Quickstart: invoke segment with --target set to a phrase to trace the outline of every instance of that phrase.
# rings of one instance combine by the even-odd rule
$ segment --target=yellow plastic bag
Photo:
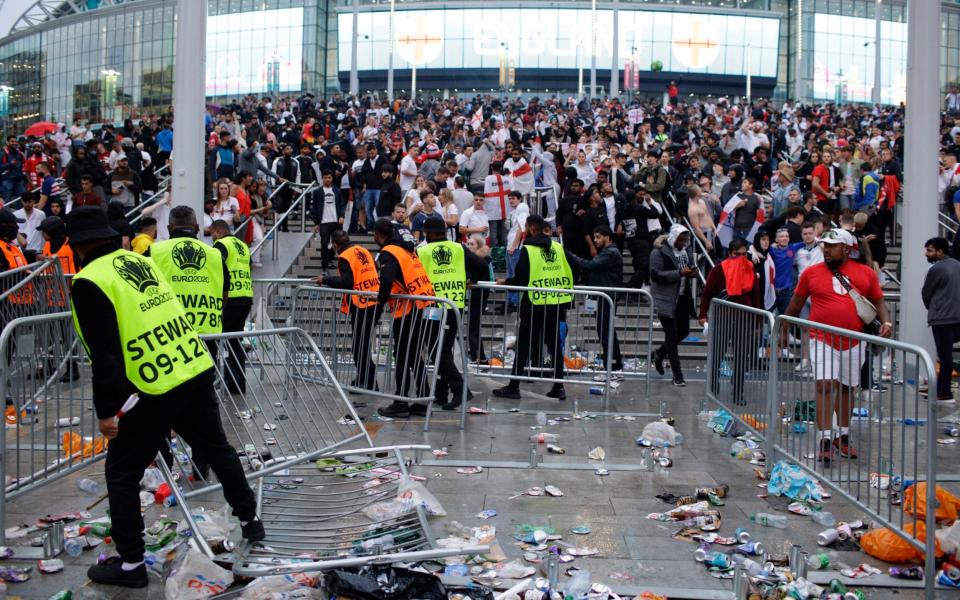
[[[886,527],[869,531],[861,537],[860,544],[864,552],[874,557],[887,562],[898,563],[913,561],[923,561],[924,553],[918,551],[899,535]],[[916,528],[916,538],[923,542],[926,541],[925,524],[921,521],[905,524],[904,529],[909,535],[914,536],[914,528]],[[939,557],[944,554],[937,541],[935,554]]]
[[[926,482],[918,482],[907,489],[903,496],[903,511],[919,520],[924,520],[926,516]],[[956,520],[960,511],[960,498],[936,485],[935,491],[937,506],[935,513],[936,521],[952,522]]]

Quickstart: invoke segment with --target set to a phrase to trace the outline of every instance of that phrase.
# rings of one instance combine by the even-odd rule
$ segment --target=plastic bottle
[[[788,527],[788,517],[759,512],[761,513],[750,514],[750,520],[762,526],[784,529]]]
[[[394,539],[393,535],[388,534],[378,537],[365,540],[359,543],[359,547],[366,551],[372,551],[378,544],[382,549],[386,549],[390,547],[394,546]]]
[[[558,441],[559,437],[557,434],[547,433],[538,433],[530,436],[528,441],[533,441],[539,443],[554,443]]]
[[[824,527],[833,528],[836,524],[836,520],[832,513],[825,511],[815,511],[811,514],[811,518],[817,523]]]
[[[749,558],[741,554],[735,554],[732,559],[734,564],[738,564],[752,576],[756,577],[764,570],[762,565],[756,561]]]
[[[711,526],[717,523],[716,518],[709,516],[699,516],[677,522],[674,525],[681,527],[698,527]]]
[[[64,540],[64,550],[70,557],[77,557],[81,555],[85,546],[84,541],[79,537],[72,538],[68,538]]]
[[[738,440],[732,444],[730,450],[730,455],[738,458],[740,453],[747,448],[746,444],[742,441]]]
[[[807,567],[812,570],[827,570],[839,565],[839,557],[837,553],[833,551],[828,552],[812,554],[807,557]]]
[[[542,426],[546,425],[547,419],[545,412],[541,411],[536,413],[536,422],[538,426]]]
[[[83,478],[78,481],[78,485],[79,489],[90,495],[97,495],[100,493],[101,489],[100,485],[97,482],[87,478]]]

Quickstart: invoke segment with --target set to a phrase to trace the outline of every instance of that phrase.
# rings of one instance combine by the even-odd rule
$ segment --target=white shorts
[[[811,339],[809,343],[810,359],[812,366],[815,380],[832,380],[839,381],[841,385],[852,387],[859,387],[861,368],[864,362],[865,356],[862,348],[863,344],[859,343],[846,350],[839,350],[828,344],[816,339]]]

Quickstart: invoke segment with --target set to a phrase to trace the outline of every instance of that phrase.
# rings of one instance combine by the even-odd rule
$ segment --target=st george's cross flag
[[[717,236],[723,246],[727,248],[734,237],[734,226],[737,208],[737,205],[742,199],[739,193],[733,196],[724,206],[721,212],[718,227]],[[757,211],[755,220],[746,238],[748,242],[751,242],[765,219],[765,214],[761,205]]]

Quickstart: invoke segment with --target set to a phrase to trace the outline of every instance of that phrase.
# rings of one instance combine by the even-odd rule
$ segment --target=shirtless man
[[[688,218],[695,234],[701,241],[708,252],[713,252],[717,229],[709,210],[708,207],[701,197],[702,191],[698,185],[689,185],[688,188],[689,199],[688,204]]]

